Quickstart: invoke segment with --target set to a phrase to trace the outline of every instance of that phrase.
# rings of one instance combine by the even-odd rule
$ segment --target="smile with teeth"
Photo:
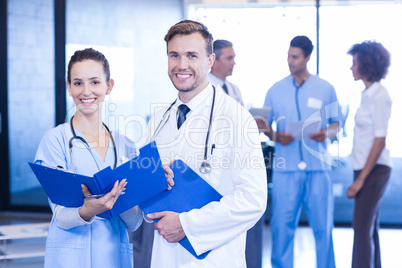
[[[94,98],[90,98],[92,99],[81,99],[81,102],[85,104],[90,104],[94,102],[95,102],[96,99]]]
[[[183,79],[191,77],[190,76],[190,74],[176,74],[177,77]]]

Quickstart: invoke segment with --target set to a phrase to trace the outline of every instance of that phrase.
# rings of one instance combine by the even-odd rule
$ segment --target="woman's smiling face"
[[[76,105],[76,110],[84,114],[90,114],[98,111],[104,101],[105,96],[109,94],[113,86],[113,80],[106,81],[106,76],[102,62],[91,60],[85,60],[83,61],[74,63],[71,69],[70,75],[71,77],[71,83],[67,83],[68,91],[73,100]]]

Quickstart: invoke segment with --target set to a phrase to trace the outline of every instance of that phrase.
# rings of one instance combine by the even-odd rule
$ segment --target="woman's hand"
[[[362,188],[364,184],[365,183],[361,180],[357,179],[348,189],[346,194],[348,198],[355,198],[358,193]]]
[[[173,161],[172,161],[168,164],[170,165],[163,165],[164,171],[165,171],[165,175],[167,179],[168,185],[169,185],[168,190],[171,190],[171,187],[174,186],[174,180],[173,182],[174,174],[172,170],[171,170],[169,166],[171,165]]]
[[[126,184],[127,186],[126,178],[120,181],[116,181],[111,191],[102,197],[98,198],[84,198],[84,202],[83,206],[79,209],[79,213],[82,219],[86,221],[90,220],[94,216],[103,212],[111,209],[114,205],[118,198],[125,189]],[[86,186],[82,184],[82,189],[84,196],[92,195],[91,194]]]

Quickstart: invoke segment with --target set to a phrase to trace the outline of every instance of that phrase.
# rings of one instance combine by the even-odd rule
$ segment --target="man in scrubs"
[[[333,220],[333,195],[331,173],[331,160],[327,152],[327,138],[333,138],[338,131],[339,121],[339,108],[336,94],[332,85],[315,75],[310,74],[307,69],[307,64],[313,49],[312,41],[305,36],[296,36],[290,43],[288,54],[288,63],[290,75],[275,84],[268,90],[265,101],[264,106],[272,108],[266,120],[260,118],[257,123],[261,131],[265,133],[275,144],[275,152],[273,172],[272,209],[272,217],[270,223],[273,241],[271,261],[274,268],[288,268],[293,267],[294,241],[295,230],[298,224],[302,205],[304,206],[309,222],[314,234],[316,246],[317,268],[334,268],[335,264],[332,236]],[[275,121],[277,130],[272,130],[270,126]]]
[[[221,90],[212,86],[208,80],[208,72],[216,59],[212,51],[212,36],[203,24],[186,19],[172,26],[165,37],[167,45],[168,67],[168,74],[174,86],[178,91],[178,95],[170,108],[164,107],[153,116],[149,123],[149,136],[156,141],[162,161],[168,165],[173,159],[181,159],[216,190],[223,196],[220,201],[210,203],[199,209],[194,209],[184,213],[165,211],[148,214],[149,219],[161,219],[154,224],[155,231],[152,255],[151,267],[157,268],[164,267],[184,268],[191,267],[217,267],[246,268],[245,249],[246,233],[260,218],[265,211],[267,196],[266,174],[257,125],[247,110]],[[210,251],[204,259],[197,259],[178,242],[187,237],[197,255]],[[209,171],[201,168],[206,151],[207,161],[211,166]],[[206,138],[209,132],[208,143]]]

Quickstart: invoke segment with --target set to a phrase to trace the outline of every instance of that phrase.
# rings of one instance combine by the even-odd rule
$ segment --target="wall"
[[[135,0],[66,0],[66,49],[91,46],[105,49],[105,55],[111,54],[111,66],[112,76],[116,77],[116,85],[113,93],[116,97],[111,99],[117,109],[108,111],[112,115],[120,114],[126,117],[134,114],[146,120],[150,113],[150,104],[164,100],[169,102],[175,98],[176,90],[171,88],[171,83],[167,75],[167,63],[166,48],[163,38],[170,26],[182,19],[183,9],[181,0],[149,0],[145,1]],[[54,0],[8,0],[8,62],[9,96],[8,107],[9,111],[10,161],[10,192],[12,205],[32,205],[47,206],[47,199],[27,163],[33,160],[41,138],[46,131],[54,126],[55,117],[54,52]],[[143,129],[134,124],[125,123],[123,134],[129,134],[131,139],[139,140]],[[71,55],[66,55],[68,61]]]
[[[104,121],[113,129],[118,128],[119,132],[129,137],[140,145],[144,142],[143,137],[147,120],[151,112],[151,103],[163,101],[174,101],[176,90],[172,86],[167,74],[167,65],[166,46],[163,39],[170,26],[182,19],[182,5],[180,0],[156,0],[142,1],[120,0],[111,1],[105,0],[93,0],[87,1],[69,0],[67,6],[67,44],[74,48],[83,48],[88,45],[103,52],[110,62],[111,68],[111,76],[115,81],[115,87],[108,98],[105,107],[106,114]],[[70,100],[70,106],[74,104]]]
[[[11,192],[16,193],[39,185],[29,168],[28,161],[33,161],[38,144],[45,130],[53,127],[55,111],[54,106],[54,55],[53,0],[15,0],[8,2],[8,89],[9,128],[10,174],[12,180],[10,184]]]

